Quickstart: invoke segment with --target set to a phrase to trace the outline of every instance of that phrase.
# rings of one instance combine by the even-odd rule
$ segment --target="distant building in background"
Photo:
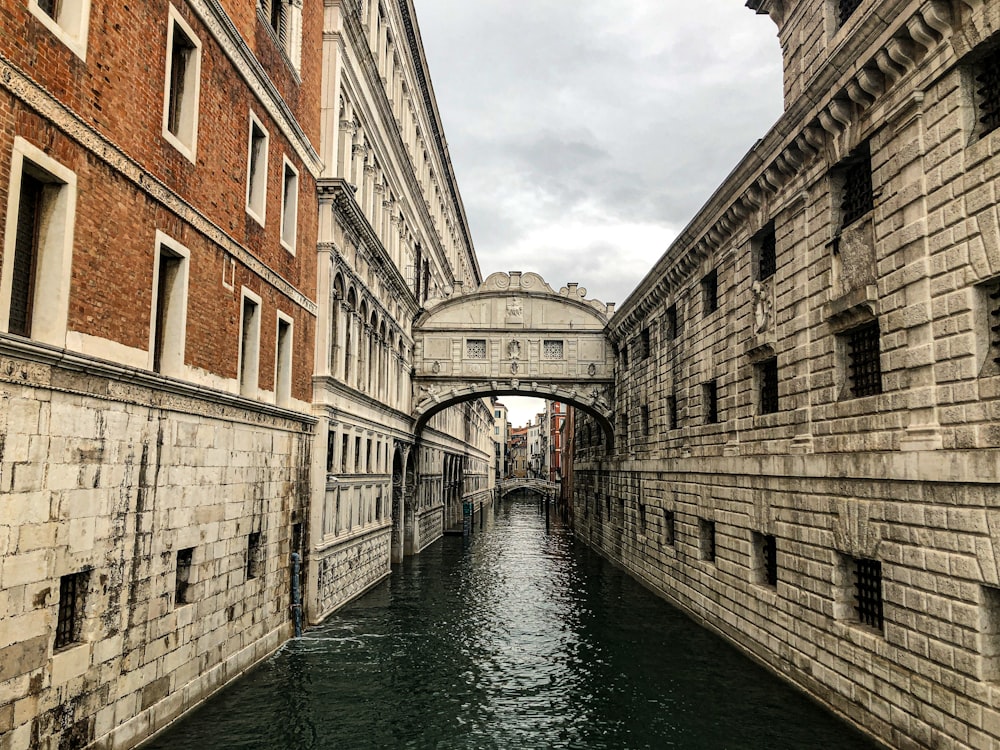
[[[494,423],[493,437],[496,451],[496,476],[498,480],[507,475],[507,450],[509,439],[509,431],[508,412],[506,406],[495,399],[492,404]]]
[[[566,418],[568,405],[555,401],[546,401],[546,424],[548,428],[548,447],[547,460],[548,480],[553,481],[560,481],[563,475],[564,467],[571,463],[563,461],[563,452],[562,448],[564,441],[563,428]]]
[[[523,478],[528,476],[528,426],[512,428],[508,447],[508,476]]]

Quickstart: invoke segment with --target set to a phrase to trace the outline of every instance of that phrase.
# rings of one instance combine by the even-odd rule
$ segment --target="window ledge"
[[[842,332],[874,320],[878,318],[878,306],[877,287],[871,284],[850,291],[832,300],[824,305],[822,309],[824,318],[830,326],[834,333]]]

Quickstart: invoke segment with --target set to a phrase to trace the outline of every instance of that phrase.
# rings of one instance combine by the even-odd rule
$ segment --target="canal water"
[[[145,746],[157,750],[291,750],[375,748],[455,748],[512,750],[523,748],[629,748],[842,750],[878,747],[673,608],[573,538],[567,529],[553,522],[549,533],[536,501],[525,500],[500,503],[469,541],[448,536],[395,570],[388,580],[311,630]]]

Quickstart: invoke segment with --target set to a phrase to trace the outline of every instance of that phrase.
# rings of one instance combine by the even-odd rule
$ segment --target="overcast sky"
[[[744,0],[626,0],[536,0],[517,4],[508,0],[414,0],[439,110],[483,275],[509,270],[536,271],[555,289],[576,281],[594,298],[621,303],[750,147],[773,125],[781,110],[780,51],[773,22],[744,7]],[[519,426],[540,408],[504,398]]]

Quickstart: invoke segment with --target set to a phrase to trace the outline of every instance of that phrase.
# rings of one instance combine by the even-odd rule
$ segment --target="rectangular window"
[[[191,571],[193,560],[194,548],[179,549],[176,555],[175,586],[175,593],[174,606],[177,607],[191,602],[190,595]]]
[[[765,414],[775,413],[779,410],[778,387],[778,370],[776,357],[772,357],[755,364],[758,384],[759,414]]]
[[[755,556],[755,582],[773,587],[777,585],[778,574],[777,567],[777,559],[776,538],[772,535],[752,532],[753,551]]]
[[[326,469],[327,473],[332,473],[334,469],[334,453],[336,445],[335,439],[336,435],[332,429],[328,430],[327,449],[327,460]]]
[[[678,322],[677,307],[675,303],[667,309],[664,316],[663,325],[663,338],[667,341],[672,341],[676,339],[679,333]]]
[[[341,456],[341,473],[346,473],[348,464],[349,436],[345,433],[342,437]]]
[[[847,562],[848,570],[853,587],[854,612],[858,622],[875,629],[882,630],[884,625],[883,608],[881,562],[874,560],[859,558],[850,558]]]
[[[189,251],[157,230],[156,238],[157,242],[155,251],[156,265],[154,269],[154,294],[150,336],[151,366],[154,371],[171,376],[180,376],[183,370],[185,346]]]
[[[60,577],[58,612],[54,649],[60,649],[81,641],[87,591],[90,571],[82,571]]]
[[[251,580],[257,578],[260,574],[262,570],[261,549],[261,532],[252,532],[248,534],[247,545],[246,568],[246,580]]]
[[[847,381],[850,394],[855,398],[880,394],[882,390],[880,359],[880,332],[878,320],[848,331],[844,335],[847,358]]]
[[[668,429],[672,430],[679,428],[677,405],[677,399],[675,395],[668,395],[666,401],[668,421],[669,420]]]
[[[993,682],[1000,682],[1000,589],[988,586],[981,586],[982,595],[979,639],[979,650],[981,657],[981,679]]]
[[[486,339],[466,339],[466,359],[486,359]]]
[[[663,537],[663,543],[670,546],[674,546],[675,542],[675,515],[673,511],[667,510],[663,510],[663,527],[662,531]]]
[[[976,124],[975,131],[980,139],[1000,127],[1000,46],[993,44],[985,54],[980,55],[972,67],[974,98],[976,109]]]
[[[648,328],[644,328],[638,337],[635,341],[636,350],[636,359],[640,361],[647,359],[650,355],[650,334]]]
[[[12,260],[0,268],[0,327],[10,333],[28,337],[59,347],[65,347],[69,302],[69,279],[73,248],[73,228],[75,217],[76,175],[19,136],[15,138],[12,153],[3,256]]]
[[[716,559],[716,521],[698,518],[699,534],[699,548],[700,556],[702,560],[714,562]]]
[[[171,4],[169,11],[169,21],[167,45],[163,136],[191,160],[195,161],[198,121],[198,104],[200,92],[200,42],[190,27]]]
[[[564,356],[564,342],[561,340],[543,340],[543,359],[550,360],[561,360]]]
[[[291,396],[292,362],[292,320],[278,312],[277,327],[275,369],[275,401],[277,405],[284,406],[289,403]]]
[[[752,244],[756,251],[756,280],[764,280],[773,276],[776,270],[776,240],[774,223],[772,221],[756,235]]]
[[[718,279],[716,270],[713,270],[702,279],[701,284],[703,303],[703,310],[705,315],[711,314],[718,309]]]
[[[646,531],[646,509],[644,503],[638,503],[638,514],[639,532],[644,535]]]
[[[251,112],[250,119],[250,130],[248,150],[248,163],[246,209],[262,226],[265,222],[269,142],[269,134]]]
[[[290,162],[286,158],[284,161],[282,187],[281,236],[281,243],[288,251],[294,254],[296,247],[297,212],[298,190],[298,173]]]
[[[240,347],[239,360],[239,377],[240,395],[250,398],[257,398],[257,393],[259,369],[260,313],[260,299],[244,288],[242,302]]]
[[[372,462],[372,440],[368,438],[366,446],[366,469],[367,473],[373,473],[375,468]]]
[[[717,381],[713,380],[703,384],[702,389],[703,406],[706,424],[719,423],[718,396],[718,388]]]
[[[361,464],[363,457],[361,451],[361,437],[356,435],[354,443],[354,462],[353,473],[360,473],[364,470]]]
[[[869,214],[874,208],[871,159],[868,144],[864,143],[837,167],[835,174],[835,184],[839,184],[840,208],[840,228],[845,228]]]
[[[55,36],[81,59],[86,60],[90,7],[90,0],[28,0],[29,11]]]
[[[837,0],[837,14],[839,26],[843,26],[850,18],[861,4],[863,0]]]
[[[650,410],[648,405],[644,404],[641,407],[641,412],[642,434],[648,437],[650,434]]]

